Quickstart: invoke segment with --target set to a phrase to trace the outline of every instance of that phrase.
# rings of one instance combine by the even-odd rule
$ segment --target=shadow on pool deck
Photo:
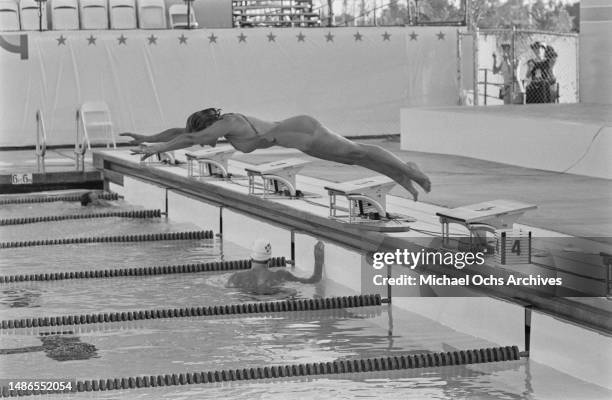
[[[405,151],[400,150],[399,136],[391,136],[386,138],[363,140],[359,142],[379,145],[391,151],[404,160],[410,160],[416,162],[432,181],[432,191],[428,194],[421,191],[419,201],[452,208],[493,199],[510,199],[538,205],[538,209],[523,216],[519,222],[532,226],[560,232],[579,237],[612,238],[612,180],[525,168],[464,157]],[[323,161],[303,155],[312,161],[301,171],[303,175],[339,182],[377,174],[364,168]],[[257,151],[250,154],[237,154],[233,158],[246,162],[257,164],[290,157],[286,152],[266,153]],[[390,194],[411,199],[410,194],[402,188],[396,187]]]

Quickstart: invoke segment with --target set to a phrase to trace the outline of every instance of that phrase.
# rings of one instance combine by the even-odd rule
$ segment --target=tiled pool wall
[[[125,176],[121,186],[109,182],[109,189],[125,197],[127,202],[149,208],[167,210],[169,219],[175,222],[190,222],[204,229],[211,229],[216,233],[220,232],[222,215],[223,239],[248,249],[256,238],[266,238],[272,243],[274,256],[291,257],[292,235],[295,249],[295,273],[307,277],[312,271],[314,261],[313,247],[318,238],[299,232],[292,232],[269,221],[265,221],[216,205],[212,205],[151,183]],[[531,326],[531,359],[588,382],[612,389],[612,355],[609,350],[612,346],[612,337],[533,311]],[[461,332],[503,345],[518,345],[522,350],[524,345],[524,310],[522,306],[488,297],[394,297],[392,301],[394,307],[416,313]],[[364,253],[326,242],[324,278],[360,293],[361,289],[361,267],[368,262]],[[386,296],[386,290],[381,291],[381,295]]]

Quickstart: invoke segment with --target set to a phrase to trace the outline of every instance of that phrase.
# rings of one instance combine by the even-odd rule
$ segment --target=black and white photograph
[[[611,0],[0,0],[0,398],[64,400],[227,399],[603,400],[612,398],[612,4]]]

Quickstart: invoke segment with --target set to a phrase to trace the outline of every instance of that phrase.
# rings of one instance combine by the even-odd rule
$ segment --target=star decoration
[[[267,35],[268,41],[269,42],[275,42],[276,36],[277,35],[275,35],[271,32]]]
[[[333,42],[334,35],[330,34],[332,33],[330,32],[329,31],[327,35],[326,36],[325,34],[326,42]]]
[[[88,44],[89,45],[96,45],[96,41],[97,39],[92,35],[91,34],[89,38],[87,38]]]
[[[391,34],[389,34],[389,33],[385,31],[382,35],[383,39],[383,41],[390,41]]]
[[[118,44],[121,45],[121,44],[126,45],[127,38],[122,34],[117,40],[118,40]]]
[[[307,37],[301,32],[296,36],[298,40],[298,42],[303,42],[305,41],[305,37]]]
[[[241,42],[245,42],[246,44],[246,38],[248,37],[243,34],[245,33],[241,33],[238,37],[239,43]]]
[[[362,41],[362,39],[363,35],[358,32],[357,33],[353,35],[356,42],[357,41]]]
[[[410,37],[411,42],[412,40],[416,41],[418,37],[418,33],[417,35],[414,31],[409,35]]]
[[[58,42],[58,46],[61,45],[65,45],[67,38],[66,38],[62,35],[60,35],[60,37],[56,39]]]
[[[438,40],[444,40],[445,38],[445,34],[441,31],[437,34],[436,35],[438,38]]]
[[[185,44],[186,46],[187,42],[187,38],[188,39],[184,34],[180,34],[182,35],[178,38],[179,40],[179,44]]]
[[[156,45],[157,37],[152,34],[152,35],[147,38],[148,39],[148,43],[149,45],[154,44]]]
[[[212,33],[209,37],[208,35],[209,43],[217,43],[217,39],[218,37],[213,34],[215,33]]]

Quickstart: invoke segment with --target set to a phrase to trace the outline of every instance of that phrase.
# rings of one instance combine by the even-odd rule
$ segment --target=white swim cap
[[[252,247],[251,258],[252,260],[260,262],[267,262],[271,257],[271,245],[269,241],[264,239],[259,239],[254,242]]]

